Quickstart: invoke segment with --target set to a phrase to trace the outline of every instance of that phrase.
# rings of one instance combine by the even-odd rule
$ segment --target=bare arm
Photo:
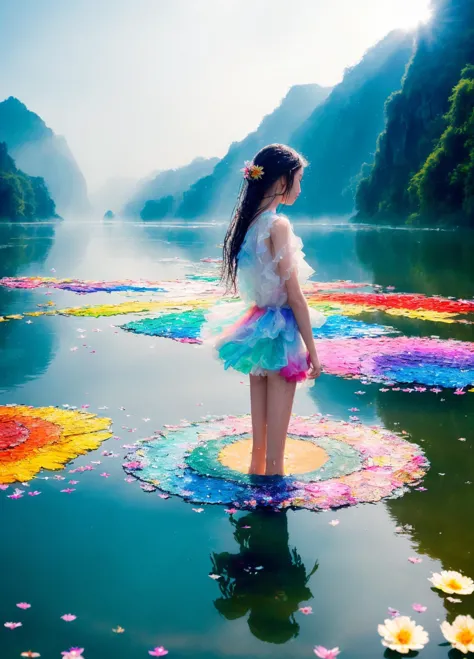
[[[309,377],[314,378],[319,376],[321,372],[321,368],[313,336],[308,305],[300,286],[298,279],[296,267],[293,261],[293,255],[289,249],[291,228],[287,219],[282,218],[275,221],[272,227],[271,236],[274,253],[279,259],[278,265],[281,278],[286,279],[286,285],[289,305],[293,311],[300,333],[310,356],[312,366]]]

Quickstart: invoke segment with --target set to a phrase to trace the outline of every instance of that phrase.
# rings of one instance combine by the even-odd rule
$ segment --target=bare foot
[[[265,473],[268,476],[284,476],[284,468],[283,464],[280,464],[275,461],[270,462],[272,463],[267,463]]]
[[[261,460],[262,459],[252,459],[248,473],[254,475],[265,475],[265,459]]]

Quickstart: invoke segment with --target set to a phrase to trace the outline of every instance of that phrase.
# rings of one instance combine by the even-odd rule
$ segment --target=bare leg
[[[252,418],[252,433],[253,441],[251,462],[249,474],[265,475],[267,435],[267,378],[262,376],[256,376],[250,375],[251,414]]]
[[[296,383],[287,381],[277,373],[268,376],[267,395],[267,443],[266,466],[266,475],[284,475],[284,455],[287,432],[291,415],[295,391],[296,387]]]

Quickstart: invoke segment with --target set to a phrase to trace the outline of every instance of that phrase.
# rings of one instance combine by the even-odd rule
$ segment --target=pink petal
[[[31,608],[31,604],[25,602],[21,602],[16,604],[17,607],[23,610],[27,610],[27,609]]]
[[[313,651],[314,651],[315,655],[321,659],[335,659],[340,653],[339,648],[337,647],[330,650],[322,646],[316,646]]]
[[[408,560],[410,562],[413,564],[418,564],[422,562],[422,559],[418,557],[409,557]]]
[[[397,617],[401,614],[400,613],[398,610],[391,607],[388,607],[388,612],[389,614],[392,618]]]
[[[307,615],[312,614],[313,610],[312,611],[312,607],[308,606],[307,607],[303,607],[299,608],[299,610],[302,614]]]
[[[423,605],[418,603],[414,603],[412,606],[412,609],[417,612],[420,613],[424,613],[427,609],[427,607]]]
[[[61,616],[61,619],[67,622],[70,622],[76,620],[77,616],[76,616],[72,614],[63,614],[65,615]]]
[[[168,652],[164,647],[160,646],[159,646],[148,652],[152,656],[160,657],[164,656],[168,654]]]
[[[5,627],[10,629],[12,630],[22,626],[22,623],[20,622],[7,622],[3,624]]]

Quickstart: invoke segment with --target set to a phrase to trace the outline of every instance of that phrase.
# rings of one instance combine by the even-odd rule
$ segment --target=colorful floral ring
[[[289,507],[323,510],[365,502],[375,502],[387,497],[400,496],[410,486],[418,484],[426,472],[428,463],[420,447],[383,428],[333,420],[317,415],[307,417],[293,416],[290,423],[285,460],[287,477],[252,476],[247,473],[251,444],[251,417],[247,416],[211,417],[199,422],[184,423],[178,426],[167,426],[163,433],[138,443],[136,448],[127,457],[124,467],[125,471],[147,484],[146,490],[155,488],[197,503],[231,504],[241,509],[251,509],[262,505],[280,509]]]

